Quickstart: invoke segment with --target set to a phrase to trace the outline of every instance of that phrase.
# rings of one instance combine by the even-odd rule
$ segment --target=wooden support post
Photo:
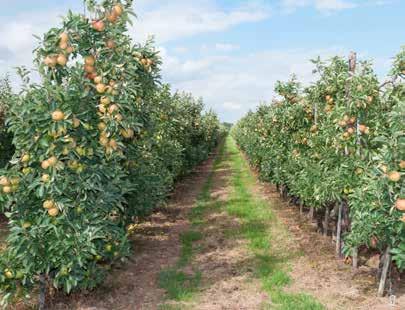
[[[339,206],[338,215],[338,220],[336,232],[336,255],[339,259],[341,256],[341,238],[342,224],[342,220],[343,206],[344,202],[342,201]]]
[[[314,218],[314,211],[315,211],[314,207],[310,207],[309,209],[308,218],[312,221]]]
[[[47,286],[46,279],[44,274],[41,274],[39,277],[39,286],[38,305],[38,309],[41,310],[45,310],[46,304],[46,298]]]
[[[303,205],[304,205],[302,201],[300,201],[300,216],[302,216],[303,212]]]
[[[330,210],[328,205],[325,210],[325,216],[323,225],[324,227],[323,231],[323,235],[325,236],[329,235],[328,234],[329,218]]]
[[[358,266],[358,249],[359,248],[355,247],[352,250],[352,267],[353,271],[357,270]]]
[[[388,272],[391,262],[391,253],[390,255],[391,248],[388,246],[383,257],[383,267],[380,281],[378,291],[378,297],[380,297],[384,296],[385,289],[387,278]]]

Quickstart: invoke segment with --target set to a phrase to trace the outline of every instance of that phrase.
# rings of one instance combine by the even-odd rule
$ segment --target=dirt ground
[[[230,310],[245,310],[263,309],[269,302],[269,296],[262,291],[260,282],[254,278],[254,256],[248,249],[246,241],[236,233],[241,224],[239,220],[228,215],[223,207],[232,189],[229,181],[232,171],[224,153],[225,159],[213,172],[213,158],[202,164],[193,173],[178,184],[167,206],[159,209],[146,221],[140,225],[133,237],[133,259],[118,270],[114,270],[101,287],[92,292],[72,294],[68,297],[56,297],[48,308],[58,310],[161,310],[165,309]],[[290,206],[280,198],[274,187],[257,181],[254,191],[268,202],[282,224],[288,228],[287,236],[279,237],[280,247],[293,248],[303,254],[289,262],[293,283],[285,290],[300,293],[304,292],[313,296],[330,309],[344,310],[357,309],[371,310],[396,309],[405,309],[405,292],[403,286],[397,293],[396,306],[389,305],[389,298],[376,298],[376,289],[375,270],[362,265],[356,273],[352,272],[350,266],[335,258],[332,240],[315,232],[310,222],[299,214],[298,208]],[[181,243],[180,235],[190,229],[188,215],[212,172],[211,201],[203,215],[205,223],[197,228],[203,233],[203,238],[195,244],[196,250],[189,265],[183,270],[197,270],[201,272],[202,278],[198,291],[190,301],[176,302],[166,300],[165,291],[158,286],[158,274],[163,269],[175,265],[180,256]]]
[[[396,302],[392,305],[388,297],[380,298],[376,297],[377,292],[376,269],[363,265],[355,272],[351,271],[351,266],[344,263],[344,261],[335,257],[335,246],[330,237],[325,237],[314,231],[314,227],[306,217],[300,216],[298,207],[291,206],[280,198],[275,187],[258,181],[256,191],[262,194],[272,207],[277,216],[288,228],[291,233],[293,244],[301,250],[303,255],[296,259],[291,266],[291,276],[294,282],[287,290],[293,292],[306,292],[316,298],[330,309],[343,310],[352,310],[357,309],[366,310],[405,309],[405,283],[401,283],[396,292],[396,296],[391,299]]]
[[[202,287],[191,303],[170,303],[182,309],[215,310],[243,310],[260,309],[269,299],[266,293],[262,293],[260,281],[254,279],[253,272],[254,257],[247,247],[246,241],[236,235],[228,236],[234,232],[238,231],[241,224],[237,218],[229,216],[223,207],[232,188],[229,184],[229,178],[233,171],[225,160],[218,169],[214,170],[211,198],[212,202],[204,216],[206,223],[202,226],[204,238],[198,245],[200,249],[193,258],[192,267],[196,267],[202,272]]]
[[[67,309],[72,310],[128,310],[155,310],[164,300],[165,292],[157,286],[157,278],[161,269],[174,265],[180,254],[180,234],[188,230],[189,224],[186,218],[187,213],[193,206],[212,168],[213,157],[200,166],[190,175],[177,184],[176,188],[168,204],[153,214],[147,221],[140,225],[133,237],[133,260],[123,266],[121,270],[116,270],[107,278],[102,286],[95,291],[84,294],[74,294],[62,300],[55,301],[50,308],[57,310]]]

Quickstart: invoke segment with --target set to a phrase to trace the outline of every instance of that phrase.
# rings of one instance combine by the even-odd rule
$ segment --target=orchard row
[[[15,153],[9,165],[0,173],[0,207],[9,220],[9,233],[6,250],[0,253],[0,293],[5,303],[14,297],[29,293],[39,285],[40,307],[49,286],[69,292],[75,289],[87,289],[95,287],[112,264],[121,264],[130,253],[129,237],[138,218],[148,214],[166,198],[176,180],[206,158],[216,146],[222,132],[217,116],[211,112],[203,113],[203,102],[187,94],[172,94],[169,85],[162,85],[159,77],[161,61],[150,41],[144,45],[134,44],[126,32],[131,14],[131,1],[104,0],[100,5],[93,1],[86,1],[91,18],[70,12],[64,19],[62,26],[53,28],[42,37],[40,45],[35,51],[38,70],[41,75],[41,84],[31,83],[25,70],[19,69],[23,82],[22,91],[18,96],[10,94],[7,98],[7,126],[12,134]]]
[[[404,185],[405,157],[405,49],[395,57],[389,80],[381,85],[369,62],[357,62],[353,53],[348,61],[338,56],[327,62],[314,61],[317,80],[308,87],[302,87],[295,77],[285,83],[278,82],[275,90],[279,98],[270,105],[263,105],[255,112],[251,112],[238,123],[232,131],[241,149],[246,152],[253,166],[258,168],[263,179],[275,184],[301,207],[310,207],[311,212],[323,213],[323,233],[336,235],[338,255],[342,252],[353,264],[355,269],[358,264],[358,255],[368,249],[383,253],[381,265],[388,271],[392,259],[396,265],[391,268],[405,270],[405,189]],[[384,277],[380,289],[380,294],[386,282]]]

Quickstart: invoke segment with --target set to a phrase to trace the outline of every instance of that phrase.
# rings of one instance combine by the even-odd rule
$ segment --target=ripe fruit
[[[350,135],[354,134],[355,131],[354,128],[348,128],[347,131]]]
[[[59,54],[57,58],[57,62],[60,66],[64,66],[67,64],[67,60],[68,61],[66,56],[62,54]]]
[[[30,155],[26,154],[22,156],[21,161],[21,162],[25,163],[29,161],[30,159]]]
[[[48,210],[54,208],[55,206],[55,204],[53,200],[47,200],[43,202],[43,208]]]
[[[4,273],[5,277],[8,279],[12,279],[14,276],[12,272],[10,270],[6,269]]]
[[[405,160],[401,160],[399,166],[401,169],[405,169]]]
[[[100,144],[104,146],[106,146],[109,142],[107,137],[103,136],[101,136],[99,140]]]
[[[119,113],[117,114],[116,114],[114,118],[115,118],[116,121],[121,122],[123,120],[123,116]]]
[[[68,48],[68,43],[66,42],[61,41],[59,44],[59,48],[63,49],[64,50]]]
[[[112,149],[116,150],[118,147],[118,145],[116,141],[117,140],[111,139],[109,143],[109,145]]]
[[[54,68],[56,66],[57,62],[57,61],[56,57],[52,56],[47,56],[44,60],[44,64],[51,68]]]
[[[47,161],[49,165],[50,166],[52,167],[56,165],[58,161],[58,160],[55,156],[51,156],[53,157],[50,157]]]
[[[3,188],[3,192],[7,194],[11,193],[12,192],[12,188],[9,186],[4,186]]]
[[[348,123],[352,125],[354,125],[356,122],[356,117],[352,117],[350,118]]]
[[[84,59],[86,65],[93,66],[94,66],[95,62],[95,60],[94,56],[90,55],[91,56],[86,56]]]
[[[69,37],[67,33],[65,32],[64,32],[60,34],[60,41],[63,42],[67,42],[69,39]]]
[[[22,226],[24,229],[27,229],[31,227],[33,225],[29,222],[24,222]]]
[[[99,107],[99,112],[103,113],[103,114],[107,112],[105,111],[107,111],[105,106],[100,104]]]
[[[46,183],[49,182],[50,178],[50,175],[48,174],[43,174],[41,177],[41,181]]]
[[[94,82],[95,84],[99,84],[102,83],[102,77],[101,76],[98,76],[94,77]]]
[[[80,120],[78,118],[74,117],[72,123],[74,128],[78,128],[80,125]]]
[[[49,161],[47,160],[43,160],[45,161],[42,161],[41,165],[42,169],[46,169],[45,170],[49,168],[50,164],[49,166]]]
[[[106,124],[104,122],[100,122],[98,125],[98,129],[101,131],[105,130],[106,128]]]
[[[372,96],[368,96],[367,98],[367,102],[370,104],[373,102],[374,98]]]
[[[91,74],[95,72],[95,70],[94,66],[86,64],[84,67],[84,71],[87,73]]]
[[[106,46],[106,47],[110,49],[114,49],[116,46],[115,42],[113,40],[109,39],[108,41],[107,39]]]
[[[63,112],[59,110],[55,110],[51,115],[52,115],[52,120],[56,122],[61,121],[63,120],[65,116]]]
[[[388,175],[389,180],[393,182],[397,182],[399,181],[401,177],[400,173],[396,171],[391,171],[393,172],[389,172]]]
[[[401,211],[405,211],[405,199],[398,198],[396,202],[396,205],[395,205],[397,209]]]
[[[121,16],[123,12],[123,9],[121,5],[120,4],[116,4],[113,8],[113,12],[118,16]]]
[[[366,133],[367,129],[367,126],[363,125],[359,125],[359,131],[362,133]]]
[[[69,45],[66,49],[66,51],[69,55],[70,54],[74,52],[74,47],[70,46]]]
[[[59,213],[59,209],[57,208],[52,208],[48,210],[48,214],[52,217],[56,217]]]
[[[108,112],[109,114],[113,114],[115,112],[119,110],[118,106],[114,104],[112,105],[108,108]]]
[[[89,72],[86,76],[88,79],[93,80],[94,80],[94,78],[98,75],[94,72],[90,73]]]
[[[105,30],[105,23],[101,20],[97,20],[92,22],[92,26],[96,31],[101,32]]]
[[[338,125],[343,128],[347,126],[347,124],[344,120],[340,120],[342,121],[339,121]]]
[[[361,168],[356,168],[355,173],[357,175],[359,175],[363,173],[363,169]]]
[[[405,213],[401,219],[401,221],[405,223]]]
[[[111,99],[109,97],[105,96],[103,96],[102,98],[101,96],[100,103],[103,105],[109,105],[111,103]]]
[[[121,132],[121,134],[124,138],[129,139],[133,137],[134,135],[134,131],[131,129],[122,129]]]
[[[146,58],[145,58],[141,59],[141,61],[142,65],[147,66],[148,64],[148,62]]]
[[[96,85],[96,89],[98,93],[104,93],[106,90],[106,85],[102,83]]]
[[[3,176],[0,178],[0,185],[3,186],[9,186],[10,184],[10,183],[7,177]]]
[[[310,129],[311,132],[313,133],[317,131],[318,130],[318,126],[317,125],[313,125]]]
[[[107,20],[112,23],[115,23],[116,22],[118,18],[117,14],[114,11],[112,12],[111,13],[107,15]]]

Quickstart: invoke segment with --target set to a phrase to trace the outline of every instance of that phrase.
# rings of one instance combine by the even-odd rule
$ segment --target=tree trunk
[[[352,264],[353,262],[352,267],[353,271],[357,270],[358,266],[358,249],[356,246],[354,249],[353,247],[352,254],[353,259]]]
[[[342,218],[343,204],[344,202],[342,201],[339,206],[338,215],[338,219],[336,233],[336,256],[340,258],[342,253],[341,252],[341,240],[342,222]]]
[[[310,210],[308,216],[308,217],[312,222],[314,218],[314,207],[312,206],[311,205]]]
[[[383,265],[383,267],[380,281],[378,291],[378,297],[383,297],[385,292],[385,288],[387,279],[388,271],[390,266],[391,260],[391,253],[390,255],[391,248],[388,246],[385,252],[383,260],[384,260]]]
[[[41,274],[39,277],[39,284],[40,284],[38,300],[38,309],[41,310],[45,310],[46,304],[46,298],[47,286],[46,279],[44,274]]]
[[[326,236],[328,235],[329,217],[330,210],[328,206],[327,206],[325,210],[325,215],[323,227],[323,235]]]

